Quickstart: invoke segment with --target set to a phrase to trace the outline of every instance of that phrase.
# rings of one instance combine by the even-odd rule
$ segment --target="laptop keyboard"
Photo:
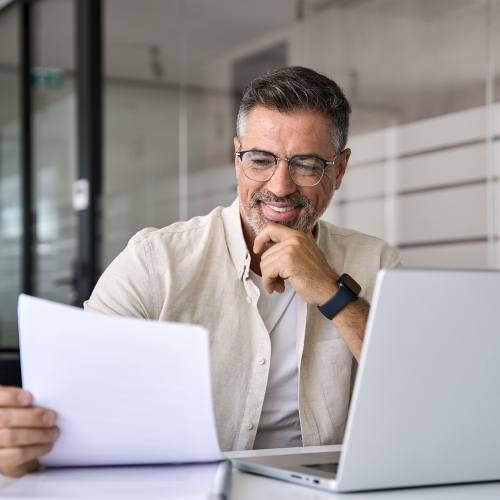
[[[314,464],[302,465],[302,467],[309,468],[317,470],[328,473],[336,474],[338,469],[339,464],[337,463],[323,463],[321,464]]]

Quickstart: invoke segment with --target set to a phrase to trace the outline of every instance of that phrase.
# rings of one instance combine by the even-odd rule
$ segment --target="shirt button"
[[[246,428],[249,430],[251,430],[253,427],[252,422],[251,424],[250,422],[246,424]]]
[[[243,272],[243,268],[241,265],[238,269],[238,274],[241,274]]]
[[[248,303],[251,303],[252,302],[252,298],[249,296],[247,296],[246,299]]]
[[[258,364],[263,365],[265,363],[265,359],[261,357],[257,359]]]

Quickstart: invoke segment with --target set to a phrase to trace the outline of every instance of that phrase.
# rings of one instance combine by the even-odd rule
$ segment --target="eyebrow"
[[[325,158],[316,153],[312,152],[313,153],[300,153],[292,155],[290,158],[298,156],[310,156],[315,157],[320,159],[324,159]],[[261,148],[255,147],[243,151],[255,151],[272,154],[273,155],[277,157],[279,157],[279,155],[277,154]]]

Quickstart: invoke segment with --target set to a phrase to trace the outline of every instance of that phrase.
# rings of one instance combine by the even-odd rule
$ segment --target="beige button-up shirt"
[[[86,310],[118,315],[201,324],[210,331],[211,365],[215,416],[221,449],[225,451],[252,449],[265,396],[271,356],[270,336],[256,308],[260,292],[249,276],[250,258],[243,235],[237,199],[229,208],[218,207],[207,215],[176,223],[162,229],[145,229],[134,236],[126,248],[106,269],[85,306]],[[299,413],[304,446],[338,444],[342,441],[357,364],[332,322],[327,319],[313,306],[307,304],[299,297],[298,302],[296,351],[299,369]],[[399,256],[396,250],[380,239],[319,221],[315,230],[317,244],[325,254],[330,266],[340,274],[346,272],[355,278],[362,287],[362,295],[370,302],[377,272],[380,268],[398,266]]]

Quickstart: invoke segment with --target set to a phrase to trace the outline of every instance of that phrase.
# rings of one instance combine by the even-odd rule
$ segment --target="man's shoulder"
[[[226,207],[217,207],[208,214],[201,216],[196,216],[186,221],[180,221],[161,228],[157,228],[151,227],[143,229],[134,235],[130,241],[133,244],[154,243],[175,238],[182,235],[184,236],[198,238],[200,233],[206,231],[213,231],[217,225],[222,228],[222,212]]]
[[[320,220],[320,230],[321,238],[325,240],[326,244],[354,246],[359,247],[360,245],[375,248],[390,248],[390,246],[387,242],[380,238],[351,229],[338,226],[324,220]]]
[[[358,231],[337,226],[325,221],[320,221],[320,246],[330,264],[341,274],[346,272],[355,278],[362,286],[364,298],[370,301],[373,291],[376,275],[381,268],[391,268],[400,266],[401,259],[398,251],[382,239]]]

